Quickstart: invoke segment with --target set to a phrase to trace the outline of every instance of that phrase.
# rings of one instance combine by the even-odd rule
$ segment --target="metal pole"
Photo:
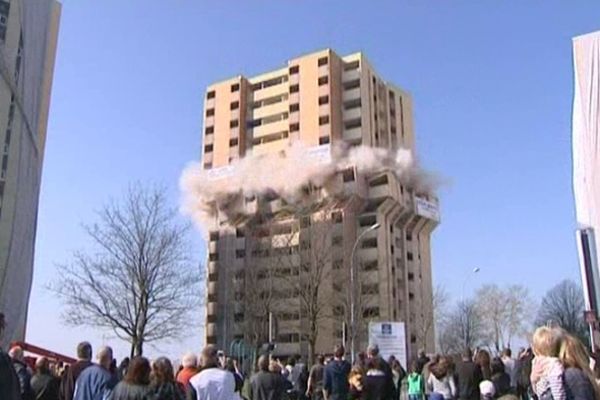
[[[355,242],[351,253],[350,272],[350,320],[351,334],[350,338],[351,344],[350,350],[351,356],[351,363],[354,364],[355,358],[355,340],[356,336],[355,313],[355,273],[354,269],[355,269],[354,263],[355,253],[359,243],[366,234],[379,228],[380,224],[376,223],[361,233],[357,238]]]
[[[270,345],[273,341],[273,313],[271,312],[269,312],[269,343]]]

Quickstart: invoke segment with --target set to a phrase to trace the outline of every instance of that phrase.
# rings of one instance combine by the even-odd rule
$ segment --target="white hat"
[[[494,385],[491,381],[487,380],[484,380],[479,384],[480,392],[482,396],[494,396],[495,394],[495,389]]]

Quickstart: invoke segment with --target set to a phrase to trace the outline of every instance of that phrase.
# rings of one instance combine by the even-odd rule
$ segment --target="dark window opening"
[[[213,108],[209,109],[207,109],[206,114],[207,118],[208,117],[214,116],[215,112],[215,109]]]
[[[205,145],[204,149],[205,153],[208,153],[213,151],[213,144],[208,144],[206,145]]]
[[[293,66],[289,68],[289,74],[291,75],[300,73],[299,72],[299,66],[295,65],[297,66]]]
[[[230,123],[230,128],[234,128],[239,127],[239,120],[237,119],[233,120],[231,120]]]
[[[296,104],[291,104],[289,107],[290,114],[292,112],[298,112],[300,107],[298,103],[294,103]]]
[[[300,124],[298,123],[292,123],[294,124],[290,124],[290,132],[295,132],[300,130]]]
[[[235,92],[239,91],[240,87],[240,84],[238,83],[236,83],[231,85],[231,92]]]
[[[349,90],[357,88],[361,87],[360,86],[360,79],[356,79],[356,80],[345,82],[343,85],[344,90]]]
[[[363,248],[377,248],[377,238],[367,238],[369,239],[364,239],[361,246]]]
[[[328,76],[323,76],[318,79],[318,85],[320,86],[328,84],[329,80],[328,81]]]
[[[211,231],[209,235],[210,242],[211,241],[215,241],[219,239],[219,232],[217,231]]]
[[[362,123],[361,118],[355,118],[357,119],[350,120],[345,122],[344,125],[345,129],[351,129],[355,128],[360,127]]]
[[[388,183],[388,179],[387,174],[384,174],[370,181],[369,184],[370,187],[375,187],[385,185],[389,184]]]
[[[328,63],[328,57],[323,57],[318,59],[318,66],[320,66],[327,65]]]
[[[234,110],[239,109],[239,103],[240,105],[239,101],[235,101],[230,104],[230,110]]]
[[[299,85],[295,84],[296,85],[291,85],[289,89],[290,93],[295,93],[299,92]]]
[[[205,132],[205,134],[213,134],[214,132],[214,126],[208,126],[210,127],[206,127]]]
[[[332,221],[335,223],[342,223],[343,221],[343,213],[340,211],[333,211],[331,215]]]
[[[207,99],[211,99],[215,98],[215,94],[216,95],[215,91],[214,91],[207,92],[207,96],[206,94]]]
[[[324,95],[324,96],[319,97],[318,101],[319,105],[324,105],[329,103],[329,97],[328,95]]]
[[[319,117],[319,125],[324,125],[329,124],[329,116],[327,115],[325,116],[323,116]]]
[[[412,252],[407,252],[407,260],[411,261],[415,258],[414,257]]]
[[[358,60],[356,60],[345,64],[344,67],[344,71],[349,71],[354,70],[359,68],[360,64]]]
[[[353,167],[345,170],[342,173],[343,178],[343,182],[350,182],[355,181],[355,176]]]
[[[329,136],[319,137],[319,145],[323,145],[331,143],[330,142],[330,138]]]

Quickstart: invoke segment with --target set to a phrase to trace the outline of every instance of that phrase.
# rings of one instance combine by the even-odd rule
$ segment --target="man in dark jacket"
[[[393,374],[390,364],[381,357],[379,353],[379,349],[378,345],[374,344],[369,346],[367,350],[368,361],[367,362],[367,368],[371,363],[369,361],[373,360],[380,370],[384,372],[385,376],[385,387],[386,393],[394,393],[395,389]]]
[[[423,372],[424,367],[431,361],[429,357],[427,357],[425,351],[421,350],[419,353],[418,358],[416,364],[416,371],[418,374],[422,374]]]
[[[327,364],[324,373],[324,390],[325,398],[329,400],[347,400],[349,388],[348,377],[352,366],[346,361],[343,358],[345,351],[343,345],[339,345],[334,348],[334,360]]]
[[[18,377],[20,386],[20,391],[22,400],[34,400],[33,392],[31,386],[31,378],[32,376],[28,366],[25,362],[24,353],[21,347],[15,345],[9,352],[9,356],[11,357],[13,365]]]
[[[58,392],[60,381],[51,374],[49,366],[49,360],[45,357],[41,357],[36,360],[36,372],[31,380],[31,386],[36,400],[58,400]]]
[[[479,400],[480,396],[479,385],[483,378],[482,372],[480,367],[472,361],[472,352],[470,348],[467,348],[463,353],[462,361],[457,365],[456,370],[458,397],[461,400]]]
[[[262,355],[258,361],[259,372],[257,373],[251,378],[249,395],[250,399],[248,400],[279,400],[285,397],[285,378],[279,373],[274,373],[269,371],[269,355]]]
[[[0,399],[5,400],[21,400],[20,387],[19,380],[14,369],[12,361],[6,352],[0,349]],[[0,338],[2,338],[5,326],[4,314],[0,312]]]
[[[86,342],[80,342],[77,347],[77,353],[78,361],[72,365],[70,367],[62,377],[59,390],[59,400],[73,400],[73,396],[76,382],[80,374],[87,368],[92,365],[91,358],[92,360],[92,347],[90,343]]]

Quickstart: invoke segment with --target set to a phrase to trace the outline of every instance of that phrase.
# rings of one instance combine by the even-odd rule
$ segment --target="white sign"
[[[307,151],[307,157],[312,159],[321,164],[331,163],[331,149],[329,144],[319,146],[310,148]]]
[[[420,197],[414,197],[415,205],[415,210],[416,214],[435,221],[438,222],[440,221],[440,215],[438,206],[434,203]]]
[[[403,368],[407,369],[406,338],[405,322],[369,322],[369,345],[378,345],[380,355],[386,360],[392,355],[399,360],[403,367]]]
[[[221,167],[213,168],[207,171],[206,175],[209,180],[216,180],[224,178],[230,177],[234,174],[235,170],[235,167],[231,165]]]

